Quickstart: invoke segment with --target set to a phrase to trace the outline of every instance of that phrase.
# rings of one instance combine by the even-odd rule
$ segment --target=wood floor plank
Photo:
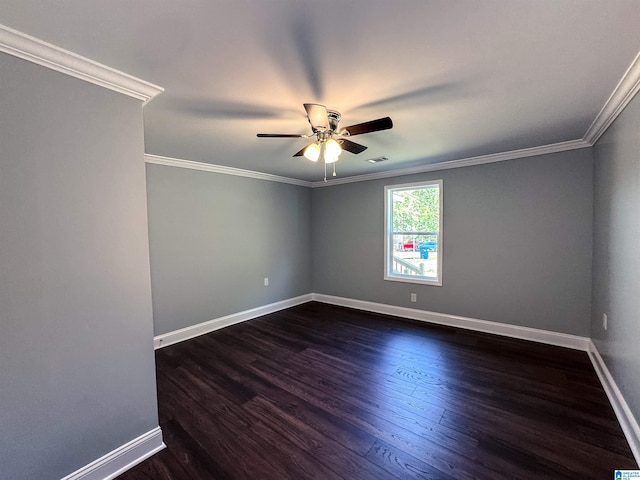
[[[257,397],[244,406],[267,424],[276,430],[288,440],[293,442],[320,462],[328,467],[336,475],[355,480],[369,480],[373,478],[380,478],[382,473],[376,465],[366,461],[364,457],[355,454],[331,438],[312,427],[302,420],[280,409],[276,406],[263,398]]]
[[[239,410],[225,406],[219,406],[215,401],[199,402],[189,398],[183,398],[181,402],[184,408],[184,413],[181,418],[181,424],[188,433],[217,464],[234,479],[278,478],[287,478],[288,472],[285,466],[285,457],[279,457],[272,455],[274,451],[252,432],[253,422],[248,423],[237,414]],[[168,448],[179,449],[174,443],[167,443]],[[215,472],[210,472],[210,478],[215,478]]]
[[[365,455],[375,441],[376,437],[334,415],[330,412],[309,403],[297,396],[278,388],[273,388],[260,394],[264,398],[283,412],[297,419],[341,445],[345,449],[349,450],[361,456]]]
[[[408,454],[380,440],[378,440],[372,447],[366,457],[388,472],[400,478],[405,479],[446,480],[456,480],[456,479]]]
[[[171,464],[171,469],[177,469],[193,479],[204,479],[215,478],[221,480],[232,479],[232,477],[215,459],[215,458],[196,441],[190,435],[177,421],[172,421],[162,425],[163,438],[174,447],[168,450],[173,456]],[[157,472],[154,478],[158,478]]]
[[[528,480],[564,478],[598,479],[612,477],[613,470],[638,468],[611,407],[585,352],[407,320],[331,305],[309,302],[161,349],[156,352],[159,418],[167,448],[120,476],[119,480],[303,479],[374,480],[417,478],[451,480]]]
[[[474,453],[475,442],[472,438],[464,435],[458,435],[451,429],[433,424],[426,426],[414,420],[410,425],[401,426],[397,424],[402,422],[388,416],[371,403],[359,401],[352,396],[345,398],[333,395],[324,390],[319,390],[294,378],[282,376],[277,369],[264,363],[254,363],[255,371],[285,388],[289,388],[291,393],[298,396],[319,407],[327,410],[351,424],[381,439],[439,469],[460,479],[473,478],[481,478],[494,479],[499,478],[489,473],[480,465],[476,465],[465,455]]]

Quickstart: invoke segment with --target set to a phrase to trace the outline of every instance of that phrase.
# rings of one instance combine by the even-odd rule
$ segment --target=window
[[[435,285],[442,285],[442,180],[431,181],[385,187],[385,280],[399,281]]]

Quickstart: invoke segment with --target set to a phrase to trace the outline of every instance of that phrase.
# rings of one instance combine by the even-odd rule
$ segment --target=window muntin
[[[385,186],[385,280],[399,281],[435,285],[442,285],[442,180],[389,186]]]

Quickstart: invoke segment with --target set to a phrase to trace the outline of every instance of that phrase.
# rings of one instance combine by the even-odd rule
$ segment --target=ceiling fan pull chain
[[[333,165],[333,175],[335,178],[336,174],[336,162],[334,162]]]
[[[325,184],[327,182],[326,173],[327,169],[326,165],[326,161],[324,164],[325,175],[324,173],[324,180]]]

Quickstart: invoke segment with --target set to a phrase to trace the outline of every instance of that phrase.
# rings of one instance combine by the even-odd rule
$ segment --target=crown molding
[[[285,183],[301,186],[315,188],[387,178],[458,168],[523,158],[589,147],[592,146],[581,139],[542,146],[450,161],[382,172],[340,178],[326,182],[322,181],[312,182],[253,171],[195,161],[186,160],[149,154],[145,154],[145,162],[148,163],[217,173]]]
[[[583,140],[591,146],[593,146],[623,110],[640,89],[640,53],[638,53],[631,64],[628,68],[608,99],[584,135]]]
[[[161,87],[157,86],[101,64],[0,24],[0,51],[73,77],[126,95],[137,99],[146,102],[165,90]]]
[[[372,180],[402,176],[435,171],[479,165],[523,158],[548,154],[583,148],[592,146],[582,139],[510,151],[443,162],[387,171],[349,177],[339,178],[334,180],[313,182],[311,186],[315,188]]]
[[[212,164],[149,154],[145,154],[145,163],[176,167],[222,174],[231,175],[289,184],[306,187],[311,187],[311,182],[259,172]]]

